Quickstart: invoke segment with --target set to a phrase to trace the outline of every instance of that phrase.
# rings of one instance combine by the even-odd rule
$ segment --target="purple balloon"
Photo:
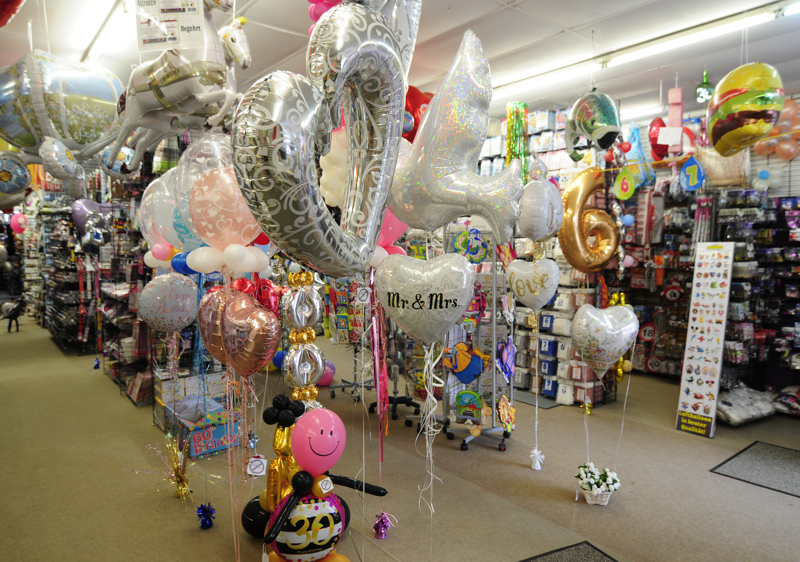
[[[73,204],[72,209],[73,219],[74,223],[81,235],[85,234],[85,229],[88,216],[90,212],[98,213],[106,217],[110,215],[114,209],[114,205],[110,203],[104,203],[100,204],[87,199],[78,199]]]

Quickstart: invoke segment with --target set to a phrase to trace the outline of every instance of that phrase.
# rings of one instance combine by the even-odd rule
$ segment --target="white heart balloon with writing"
[[[375,285],[378,297],[387,314],[394,319],[404,332],[416,340],[430,344],[442,338],[462,316],[473,295],[474,272],[466,259],[458,254],[447,254],[427,261],[400,255],[389,255],[376,270]]]
[[[571,336],[574,345],[586,363],[599,374],[605,373],[634,344],[639,328],[639,322],[634,312],[626,306],[613,306],[606,309],[598,309],[591,305],[585,304],[579,308],[572,322]]]
[[[554,296],[559,282],[559,268],[555,261],[548,259],[542,259],[532,263],[522,260],[513,260],[509,265],[506,271],[510,287],[516,298],[526,306],[538,313]]]

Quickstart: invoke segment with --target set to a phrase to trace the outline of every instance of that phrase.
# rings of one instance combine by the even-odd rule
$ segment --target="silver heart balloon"
[[[466,258],[458,254],[448,254],[426,261],[399,255],[389,255],[376,270],[375,286],[379,299],[386,312],[401,328],[405,333],[420,341],[429,344],[441,339],[463,315],[473,295],[474,273]]]
[[[571,329],[571,335],[573,343],[580,353],[584,362],[599,374],[606,372],[634,343],[638,333],[639,325],[638,319],[632,309],[625,306],[614,306],[604,309],[598,309],[591,305],[585,304],[579,308],[573,319]]]
[[[384,13],[390,6],[412,8],[418,3],[374,0],[368,2],[339,4],[326,12],[316,24],[309,45],[307,60],[307,77],[283,71],[270,73],[254,84],[245,95],[235,115],[233,138],[235,169],[244,198],[262,229],[276,245],[296,261],[333,277],[346,277],[364,270],[374,252],[396,163],[402,131],[406,69],[397,36]],[[329,151],[330,132],[340,120],[342,105],[348,138],[347,188],[340,226],[328,211],[321,194],[316,159]],[[413,18],[403,18],[405,22],[416,25]],[[407,32],[404,41],[416,38]],[[413,41],[406,45],[413,51]]]
[[[477,214],[487,219],[491,225],[495,241],[502,243],[512,238],[514,225],[520,213],[518,201],[522,195],[523,184],[520,164],[516,159],[499,174],[489,177],[477,175],[478,159],[488,132],[488,112],[492,94],[492,88],[488,62],[483,53],[480,41],[472,31],[467,31],[448,74],[434,96],[418,130],[409,154],[398,163],[390,195],[389,205],[396,218],[412,228],[432,231],[462,216]]]
[[[284,309],[284,318],[294,329],[301,329],[308,326],[314,326],[322,319],[324,312],[324,307],[322,299],[316,289],[312,287],[299,287],[284,299],[283,303]]]
[[[282,372],[286,381],[290,386],[297,387],[301,387],[316,383],[323,377],[326,366],[326,362],[323,354],[319,348],[314,344],[299,344],[290,348],[284,358],[282,365]]]
[[[506,269],[509,285],[516,298],[524,304],[538,313],[553,297],[558,287],[559,279],[559,268],[555,261],[548,259],[542,259],[532,263],[522,260],[513,260]]]

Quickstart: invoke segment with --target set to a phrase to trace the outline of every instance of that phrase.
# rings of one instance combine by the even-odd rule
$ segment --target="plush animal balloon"
[[[778,121],[784,104],[784,95],[783,86],[780,76],[775,68],[765,63],[750,63],[732,70],[717,84],[707,109],[707,121],[710,140],[716,151],[723,156],[730,156],[755,143],[769,134]]]
[[[614,220],[604,211],[599,209],[584,209],[592,193],[604,190],[605,180],[603,171],[595,166],[578,173],[562,193],[562,198],[564,209],[564,220],[558,235],[560,245],[566,259],[574,268],[585,273],[598,271],[604,268],[614,256],[620,241],[619,232]],[[595,239],[590,244],[590,237]]]
[[[481,42],[472,31],[466,31],[455,60],[426,113],[409,153],[398,165],[392,186],[389,205],[395,216],[409,227],[432,231],[464,215],[478,215],[490,222],[495,242],[503,243],[513,237],[513,227],[520,213],[519,203],[523,186],[520,163],[515,160],[499,174],[489,177],[476,174],[478,158],[487,134],[487,120],[492,91],[488,62],[483,54]]]
[[[593,91],[580,97],[572,106],[567,122],[565,131],[567,150],[573,161],[580,161],[584,156],[574,148],[581,136],[604,151],[612,146],[621,130],[621,122],[618,109],[613,99],[605,93]]]
[[[68,61],[36,49],[26,54],[14,64],[0,69],[0,80],[7,95],[0,99],[0,138],[19,149],[19,153],[9,152],[0,153],[0,159],[13,161],[19,165],[42,164],[55,177],[67,180],[76,172],[76,160],[85,160],[97,154],[114,140],[119,125],[116,104],[123,91],[122,83],[114,74],[98,66]]]

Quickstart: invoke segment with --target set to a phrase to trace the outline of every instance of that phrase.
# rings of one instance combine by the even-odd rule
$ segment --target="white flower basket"
[[[595,495],[591,492],[593,491],[582,490],[586,503],[592,505],[597,505],[606,506],[608,503],[613,492],[602,492]]]

